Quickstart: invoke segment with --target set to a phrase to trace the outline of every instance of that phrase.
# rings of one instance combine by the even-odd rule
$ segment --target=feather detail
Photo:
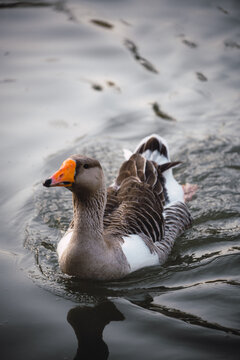
[[[160,166],[160,171],[162,175],[162,179],[161,182],[163,187],[164,193],[165,203],[166,205],[176,201],[184,201],[184,195],[182,187],[178,183],[175,179],[172,172],[172,168],[182,163],[180,162],[171,162],[167,142],[161,136],[154,134],[143,139],[138,146],[135,151],[135,152],[140,154],[148,160],[155,162]]]
[[[167,142],[163,138],[156,134],[153,134],[143,139],[137,147],[134,153],[138,153],[143,155],[142,156],[149,160],[154,161],[159,165],[170,161],[169,152]]]
[[[191,226],[192,222],[192,218],[190,213],[187,207],[184,203],[180,202],[176,202],[169,206],[165,207],[163,215],[164,215],[165,225],[165,235],[163,241],[156,244],[158,254],[159,258],[160,264],[163,264],[167,259],[168,255],[169,255],[174,244],[176,238],[181,235],[184,231]]]
[[[76,169],[72,185],[74,212],[74,218],[67,232],[59,243],[57,250],[62,271],[70,275],[103,280],[120,278],[143,267],[161,264],[165,262],[173,246],[175,240],[184,230],[190,226],[192,219],[184,200],[183,189],[174,178],[172,171],[173,167],[178,166],[180,162],[171,162],[167,142],[158,135],[152,135],[142,140],[133,154],[125,151],[126,161],[121,165],[116,181],[106,190],[104,176],[100,164],[95,160],[79,155],[72,155],[71,160],[76,162]],[[45,183],[50,184],[49,179]]]
[[[183,202],[182,189],[172,175],[172,168],[182,163],[170,161],[168,146],[165,141],[161,137],[153,135],[141,142],[134,153],[128,160],[123,163],[119,171],[114,188],[108,189],[107,202],[104,219],[104,227],[106,233],[113,233],[117,236],[121,235],[124,241],[122,248],[126,256],[132,270],[137,268],[145,260],[136,254],[136,260],[133,260],[131,250],[138,243],[144,253],[143,249],[148,248],[149,256],[145,253],[146,257],[154,266],[157,253],[160,264],[165,261],[174,243],[176,237],[180,235],[191,223],[191,217],[186,206]],[[154,249],[150,250],[153,243],[155,245]]]

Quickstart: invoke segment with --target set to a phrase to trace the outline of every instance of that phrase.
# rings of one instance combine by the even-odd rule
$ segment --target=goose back
[[[164,179],[161,171],[175,165],[172,163],[159,165],[153,161],[148,160],[138,153],[134,153],[130,158],[122,164],[116,181],[112,186],[108,188],[107,197],[107,202],[104,215],[104,230],[106,234],[110,233],[116,236],[120,235],[139,234],[144,235],[144,238],[154,242],[161,241],[164,236],[164,227],[163,208],[165,201],[163,187]]]

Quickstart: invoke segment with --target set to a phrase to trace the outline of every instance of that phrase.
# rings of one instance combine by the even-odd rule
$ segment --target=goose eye
[[[84,164],[83,166],[86,170],[87,168],[88,170],[89,166],[88,164]]]

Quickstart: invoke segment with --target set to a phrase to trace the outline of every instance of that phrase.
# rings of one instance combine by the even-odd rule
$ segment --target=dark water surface
[[[240,1],[141,0],[117,1],[84,1],[0,1],[0,40],[1,178],[1,215],[0,271],[1,285],[0,310],[0,358],[5,360],[18,359],[140,359],[239,359],[240,345],[240,224],[239,145],[240,81]],[[189,205],[195,221],[193,227],[177,240],[168,262],[164,265],[142,270],[121,281],[101,283],[79,281],[63,275],[58,268],[55,246],[72,218],[71,195],[62,189],[44,189],[40,182],[58,168],[62,161],[72,153],[81,152],[100,159],[110,183],[123,159],[122,148],[133,149],[139,140],[154,131],[168,139],[173,160],[181,160],[184,164],[176,170],[176,177],[181,182],[197,183],[199,187],[197,195]]]

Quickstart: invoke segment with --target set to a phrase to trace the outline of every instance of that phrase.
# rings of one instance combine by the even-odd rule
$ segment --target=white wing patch
[[[67,248],[70,242],[72,235],[73,231],[70,231],[66,233],[62,238],[58,244],[57,249],[57,251],[59,259],[60,260],[64,252]]]
[[[156,252],[151,253],[149,249],[145,243],[140,236],[135,234],[130,234],[132,235],[124,236],[123,238],[124,242],[122,245],[122,249],[125,256],[130,266],[132,272],[142,268],[159,264],[159,258]]]

